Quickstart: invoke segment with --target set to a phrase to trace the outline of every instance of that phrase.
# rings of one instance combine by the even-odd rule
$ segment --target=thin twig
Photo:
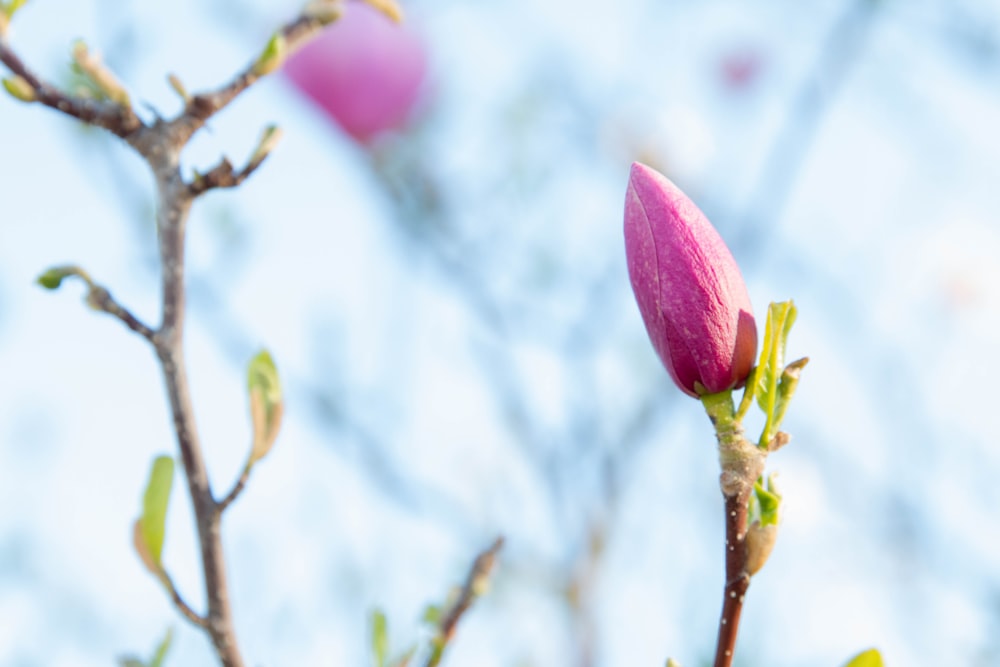
[[[248,481],[252,466],[246,465],[234,485],[227,495],[217,503],[217,511],[222,514],[238,497],[244,489]]]
[[[440,662],[446,647],[452,638],[458,623],[478,596],[481,595],[496,561],[497,556],[504,543],[503,536],[496,538],[493,544],[476,558],[456,599],[440,622],[437,634],[434,639],[431,652],[424,667],[436,667]]]
[[[178,132],[178,138],[186,142],[188,138],[203,126],[207,120],[227,106],[239,95],[262,77],[255,70],[255,64],[251,63],[228,83],[215,90],[192,95],[188,101],[185,111],[172,123]],[[280,29],[279,33],[283,39],[288,53],[292,52],[303,45],[324,27],[322,22],[315,18],[300,16]]]
[[[267,152],[259,149],[244,170],[235,173],[225,159],[200,186],[186,183],[180,172],[180,154],[190,139],[214,115],[260,78],[256,61],[219,90],[191,97],[182,113],[169,122],[161,119],[146,126],[128,105],[71,96],[38,78],[13,51],[0,35],[0,61],[30,89],[23,99],[36,101],[89,124],[103,128],[120,137],[145,158],[154,176],[157,193],[157,225],[162,282],[161,323],[157,330],[150,329],[113,300],[107,290],[91,283],[82,271],[75,272],[89,282],[91,305],[118,318],[152,344],[159,360],[171,410],[173,424],[197,524],[208,612],[201,618],[183,600],[172,586],[168,587],[175,604],[183,614],[208,633],[223,667],[242,667],[244,663],[237,645],[229,599],[221,534],[222,508],[236,498],[246,481],[243,477],[220,505],[213,497],[195,421],[188,383],[183,344],[185,305],[184,255],[186,225],[194,198],[211,187],[232,187],[244,181],[262,162]],[[323,26],[317,18],[300,16],[279,31],[288,51],[299,46]]]
[[[237,171],[227,158],[223,158],[214,168],[204,174],[197,175],[190,185],[189,190],[194,197],[213,189],[228,189],[238,187],[261,165],[266,157],[266,155],[259,159],[251,161],[242,169]]]
[[[90,290],[87,296],[87,303],[92,307],[115,317],[131,330],[137,333],[152,343],[156,334],[154,330],[142,322],[127,309],[117,302],[106,288],[94,285]]]
[[[44,105],[91,125],[103,128],[122,138],[128,137],[145,126],[131,107],[104,100],[97,100],[68,94],[44,81],[28,68],[10,47],[5,38],[0,38],[0,61],[15,75],[21,78],[31,87],[38,102]]]
[[[47,288],[52,289],[58,288],[62,281],[71,277],[81,280],[87,287],[86,302],[90,307],[113,316],[118,319],[130,329],[152,342],[156,332],[133,315],[130,311],[115,300],[106,288],[96,283],[86,271],[74,264],[52,268],[43,276],[39,278],[38,282]]]
[[[198,627],[205,629],[207,626],[207,619],[196,612],[190,607],[180,594],[170,577],[164,573],[164,583],[176,608],[184,616],[193,624]]]

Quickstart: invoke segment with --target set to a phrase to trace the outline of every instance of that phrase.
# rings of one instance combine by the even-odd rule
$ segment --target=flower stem
[[[731,393],[727,392],[702,397],[703,404],[716,430],[721,471],[720,486],[724,497],[725,515],[725,580],[723,605],[718,635],[714,667],[731,667],[743,604],[750,581],[747,565],[748,557],[746,541],[748,526],[748,506],[754,484],[763,472],[766,453],[745,438],[742,426],[736,418]]]

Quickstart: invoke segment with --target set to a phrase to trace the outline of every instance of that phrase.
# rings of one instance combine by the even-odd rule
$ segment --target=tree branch
[[[265,135],[246,168],[236,173],[226,159],[195,183],[187,184],[180,173],[180,153],[193,135],[215,114],[261,77],[279,65],[284,56],[320,30],[324,20],[304,13],[279,31],[282,53],[267,67],[261,67],[259,59],[218,90],[189,97],[184,111],[171,121],[159,119],[146,126],[128,104],[100,101],[66,94],[36,76],[11,49],[0,31],[0,61],[15,75],[8,90],[25,102],[38,102],[94,126],[101,127],[122,138],[145,158],[153,173],[157,191],[157,227],[162,278],[161,324],[155,331],[141,322],[113,299],[107,289],[93,284],[83,271],[69,272],[86,280],[91,290],[87,298],[91,306],[113,315],[152,344],[159,360],[169,402],[173,425],[195,515],[199,539],[208,613],[203,617],[194,612],[171,584],[167,587],[175,605],[184,616],[207,631],[223,667],[242,667],[244,663],[237,645],[229,599],[221,534],[221,511],[236,498],[247,482],[248,469],[221,504],[214,500],[196,426],[186,370],[183,343],[185,307],[184,253],[186,225],[194,198],[211,188],[239,186],[264,160],[273,141],[273,131]],[[100,67],[81,44],[78,55],[91,68]],[[116,83],[109,71],[96,82]]]
[[[160,362],[169,400],[176,437],[187,479],[198,531],[208,610],[205,627],[224,667],[242,667],[243,663],[236,642],[229,599],[220,527],[221,514],[213,497],[196,425],[188,385],[183,346],[183,331],[185,304],[184,266],[185,234],[192,198],[179,173],[178,152],[169,150],[159,154],[159,160],[149,159],[156,178],[159,203],[157,218],[162,276],[162,323],[154,338],[154,345]]]
[[[123,106],[113,102],[70,95],[43,80],[28,68],[10,47],[5,38],[0,37],[0,60],[11,72],[29,85],[37,101],[42,104],[90,125],[103,128],[122,138],[126,138],[144,127],[143,123],[129,106]]]
[[[256,71],[256,62],[249,65],[228,83],[214,90],[195,94],[189,98],[184,112],[172,122],[178,134],[178,139],[185,142],[206,123],[208,119],[220,111],[263,76]],[[277,34],[283,39],[288,54],[299,48],[325,26],[319,18],[301,15],[280,29]]]
[[[504,543],[503,537],[498,537],[490,547],[484,551],[476,558],[456,599],[440,622],[437,634],[433,641],[432,650],[426,662],[424,667],[436,667],[443,656],[444,650],[452,638],[458,623],[478,596],[481,595],[496,561],[497,556]]]
[[[726,526],[726,580],[724,591],[723,608],[718,633],[716,654],[714,667],[730,667],[733,659],[743,604],[750,582],[750,576],[746,570],[747,560],[746,536],[747,532],[749,491],[725,498]]]
[[[212,189],[230,189],[240,186],[261,165],[266,157],[266,155],[258,159],[253,160],[242,169],[237,171],[227,158],[223,158],[218,165],[208,172],[204,174],[197,175],[190,185],[189,190],[193,196],[198,196]]]

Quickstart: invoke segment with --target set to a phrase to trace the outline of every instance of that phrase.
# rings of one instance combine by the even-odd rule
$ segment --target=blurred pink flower
[[[764,65],[764,57],[760,51],[750,48],[745,48],[731,51],[723,55],[719,63],[720,76],[725,86],[734,91],[745,91],[760,78]]]
[[[691,396],[716,393],[742,386],[754,363],[757,341],[757,332],[749,296],[738,266],[718,233],[697,206],[666,177],[641,163],[633,163],[631,170],[625,205],[624,226],[627,263],[634,294],[653,346],[677,386]]]
[[[289,58],[284,67],[285,74],[294,85],[316,103],[345,131],[359,141],[367,142],[382,132],[400,127],[405,123],[419,97],[426,72],[426,52],[420,39],[403,26],[394,23],[370,5],[360,2],[347,2],[342,16],[322,33]]]

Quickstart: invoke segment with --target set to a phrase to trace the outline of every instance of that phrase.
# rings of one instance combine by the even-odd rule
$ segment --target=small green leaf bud
[[[124,87],[111,72],[103,65],[99,56],[90,52],[86,44],[81,39],[73,43],[72,53],[74,62],[79,69],[96,88],[99,92],[113,102],[124,107],[131,107],[130,98]]]
[[[43,287],[50,290],[58,289],[66,278],[72,276],[76,276],[82,279],[89,287],[93,287],[92,281],[87,273],[78,267],[69,265],[50,268],[37,278],[36,282]]]
[[[182,99],[187,104],[191,97],[186,88],[178,77],[174,74],[169,74],[167,78],[170,86]]]
[[[283,401],[279,375],[270,354],[266,351],[262,351],[251,360],[248,369],[248,389],[250,396],[251,419],[253,430],[253,443],[248,463],[249,467],[268,454],[278,434],[283,414]]]
[[[29,82],[22,77],[18,76],[13,76],[2,80],[2,84],[5,90],[14,98],[26,103],[37,102],[37,95],[34,89]]]
[[[773,428],[777,429],[783,421],[788,406],[797,387],[802,371],[810,359],[806,357],[790,363],[784,368],[778,381],[776,401],[774,411]]]
[[[264,129],[253,154],[250,159],[250,165],[256,165],[262,162],[277,145],[283,136],[281,129],[275,125],[270,125]]]
[[[258,58],[253,67],[253,73],[258,76],[264,76],[278,69],[283,65],[287,55],[288,50],[286,41],[283,35],[279,32],[274,34],[270,39],[261,54]]]
[[[316,20],[324,26],[329,25],[337,21],[342,15],[344,11],[344,6],[342,0],[314,0],[307,4],[303,10],[303,16]]]

